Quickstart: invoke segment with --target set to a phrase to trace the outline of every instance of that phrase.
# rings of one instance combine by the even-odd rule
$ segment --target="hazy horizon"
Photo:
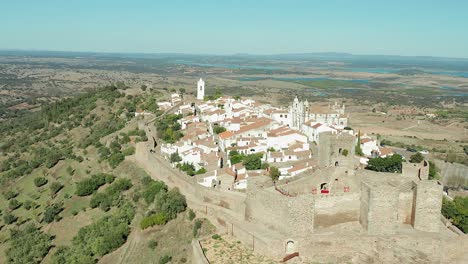
[[[194,2],[137,0],[132,2],[115,0],[67,2],[51,0],[38,1],[11,1],[0,3],[0,8],[7,11],[0,18],[0,23],[7,26],[0,28],[0,50],[23,50],[108,53],[189,54],[229,55],[238,54],[265,55],[335,52],[357,55],[370,55],[460,58],[468,58],[468,35],[466,31],[468,20],[463,11],[468,9],[468,2],[453,1],[395,1],[382,3],[368,0],[356,1],[274,1],[200,1]]]

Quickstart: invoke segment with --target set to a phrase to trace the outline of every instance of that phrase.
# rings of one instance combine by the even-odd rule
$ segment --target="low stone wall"
[[[192,247],[193,251],[192,262],[194,264],[210,264],[209,260],[206,257],[204,253],[199,240],[198,239],[194,239],[192,242]]]
[[[465,240],[461,238],[456,238],[449,241],[442,240],[437,237],[397,236],[368,236],[364,235],[346,236],[316,235],[313,240],[308,241],[299,245],[299,250],[301,257],[308,259],[313,259],[315,263],[408,263],[409,259],[413,263],[464,263],[458,262],[458,258],[463,258]]]
[[[314,228],[320,228],[327,227],[338,224],[348,222],[358,221],[360,213],[360,193],[342,193],[344,194],[328,195],[316,195],[315,198],[314,208],[315,212]]]

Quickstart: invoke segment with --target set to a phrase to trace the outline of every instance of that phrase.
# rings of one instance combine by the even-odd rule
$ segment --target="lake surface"
[[[256,65],[256,64],[249,65],[233,63],[204,63],[196,62],[188,60],[179,60],[174,60],[175,63],[187,65],[192,65],[204,67],[212,67],[232,69],[247,69],[270,70],[284,70],[290,67],[286,66]],[[352,72],[361,72],[383,74],[393,74],[397,73],[402,70],[408,70],[405,68],[366,68],[358,67],[360,68],[350,67],[345,67],[341,68],[323,68],[323,70],[349,71]],[[439,75],[443,75],[468,78],[468,72],[460,71],[448,71],[438,70],[438,71],[421,68],[422,69],[417,69],[429,74]]]
[[[393,74],[397,73],[402,70],[406,70],[404,68],[400,69],[390,68],[336,68],[335,70],[349,71],[354,72],[363,72],[372,73],[389,74]],[[425,73],[437,75],[444,75],[457,77],[461,77],[468,78],[468,72],[458,71],[433,71],[429,70],[419,69]]]
[[[241,77],[236,80],[243,81],[253,81],[268,80],[268,79],[272,80],[287,81],[291,82],[302,81],[340,81],[358,83],[367,84],[371,81],[367,79],[355,79],[351,80],[345,79],[340,79],[324,77],[282,77],[274,78],[276,77],[271,78],[263,77]]]

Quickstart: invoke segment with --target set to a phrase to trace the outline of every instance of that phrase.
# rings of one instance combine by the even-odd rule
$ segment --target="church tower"
[[[197,83],[197,99],[200,100],[204,100],[205,84],[205,83],[202,79],[201,77],[200,79]]]

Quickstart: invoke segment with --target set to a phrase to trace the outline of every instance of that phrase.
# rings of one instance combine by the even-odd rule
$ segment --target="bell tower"
[[[197,99],[200,100],[204,100],[205,87],[205,83],[202,79],[201,77],[197,83]]]

